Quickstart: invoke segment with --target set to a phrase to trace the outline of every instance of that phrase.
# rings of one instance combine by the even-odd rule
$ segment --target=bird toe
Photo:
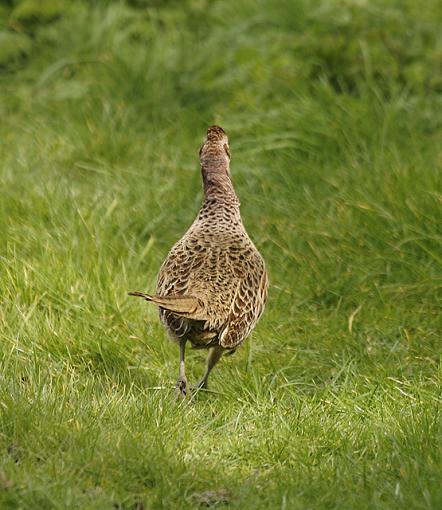
[[[185,379],[178,379],[177,383],[176,384],[176,395],[179,397],[186,397],[187,395],[187,380]]]

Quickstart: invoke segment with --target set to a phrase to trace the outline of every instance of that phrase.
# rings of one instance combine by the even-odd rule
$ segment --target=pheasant
[[[268,279],[264,260],[249,237],[242,223],[240,212],[240,204],[234,189],[230,174],[230,155],[228,137],[220,126],[210,126],[199,154],[204,192],[204,200],[196,219],[185,234],[172,248],[162,265],[158,275],[156,295],[152,295],[141,292],[130,292],[131,296],[138,296],[158,306],[160,319],[172,339],[179,345],[180,351],[179,377],[176,386],[178,394],[185,396],[188,392],[185,370],[185,348],[188,340],[194,348],[209,349],[205,373],[195,388],[207,388],[209,374],[224,353],[233,353],[251,332],[263,312],[267,296]]]

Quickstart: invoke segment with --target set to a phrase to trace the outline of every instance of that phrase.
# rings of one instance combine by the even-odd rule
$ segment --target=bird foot
[[[196,392],[200,390],[201,389],[208,389],[208,382],[203,379],[201,379],[197,384],[191,385],[191,389]]]
[[[175,391],[177,397],[179,398],[179,397],[183,398],[187,396],[187,379],[185,378],[179,378],[177,381]]]

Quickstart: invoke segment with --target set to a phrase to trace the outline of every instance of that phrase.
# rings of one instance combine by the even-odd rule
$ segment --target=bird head
[[[230,157],[229,144],[227,135],[221,127],[215,125],[208,127],[207,135],[201,148],[199,154],[200,162],[202,166],[225,166],[229,167]]]

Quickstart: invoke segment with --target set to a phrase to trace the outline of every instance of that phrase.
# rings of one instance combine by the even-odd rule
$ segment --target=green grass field
[[[110,2],[13,0],[0,4],[0,226],[0,509],[187,509],[203,507],[298,510],[442,509],[441,331],[442,237],[442,4],[437,0],[324,0],[152,1]],[[153,307],[126,296],[129,290],[153,290],[161,261],[194,218],[202,198],[197,152],[208,125],[218,123],[230,134],[233,176],[247,229],[266,259],[271,282],[267,309],[253,334],[236,354],[223,360],[214,371],[210,389],[190,401],[175,401],[173,391],[178,369],[178,349],[166,337]],[[202,375],[205,353],[189,350],[187,369],[192,382]]]

